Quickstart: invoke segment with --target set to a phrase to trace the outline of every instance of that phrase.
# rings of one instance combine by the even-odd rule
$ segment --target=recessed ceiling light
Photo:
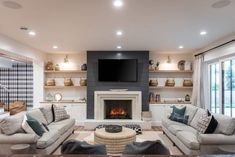
[[[27,33],[31,36],[36,36],[36,32],[32,31],[30,31]]]
[[[123,1],[121,0],[114,0],[113,5],[116,7],[122,7],[123,5]]]
[[[11,59],[12,62],[15,62],[15,60]]]
[[[207,34],[207,32],[205,31],[201,31],[200,34],[201,35],[203,36]]]
[[[179,49],[183,49],[184,48],[181,44],[179,47]]]
[[[59,46],[55,45],[54,44],[53,49],[58,49],[58,47]]]
[[[118,36],[122,36],[123,34],[123,32],[121,31],[117,31],[116,34]]]
[[[3,6],[4,6],[11,9],[21,9],[22,7],[19,3],[12,1],[4,1],[2,2]]]
[[[121,46],[117,46],[117,49],[121,49],[123,47]]]
[[[212,4],[212,8],[223,8],[231,4],[231,0],[220,0]]]

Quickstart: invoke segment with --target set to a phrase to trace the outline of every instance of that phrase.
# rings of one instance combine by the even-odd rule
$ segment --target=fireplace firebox
[[[107,119],[132,119],[132,101],[130,100],[104,100],[104,118]]]

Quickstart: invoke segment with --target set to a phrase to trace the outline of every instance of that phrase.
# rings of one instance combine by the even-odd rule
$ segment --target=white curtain
[[[192,103],[192,105],[205,109],[206,105],[205,104],[205,88],[204,84],[206,81],[207,76],[206,75],[206,67],[204,63],[204,56],[202,55],[200,55],[195,57],[194,66],[193,83]]]

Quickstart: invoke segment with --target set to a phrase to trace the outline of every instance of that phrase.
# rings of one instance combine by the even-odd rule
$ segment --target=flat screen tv
[[[106,82],[136,82],[137,80],[137,59],[99,59],[98,62],[98,77],[99,81]]]

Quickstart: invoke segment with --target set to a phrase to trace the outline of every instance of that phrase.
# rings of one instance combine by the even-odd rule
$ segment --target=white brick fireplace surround
[[[119,125],[132,124],[136,124],[140,125],[143,129],[150,129],[151,127],[151,122],[146,122],[141,120],[142,106],[142,95],[141,91],[95,91],[94,94],[94,102],[95,106],[94,110],[95,112],[95,116],[93,120],[86,120],[84,124],[86,129],[93,129],[100,124],[115,124]],[[106,119],[104,118],[105,112],[104,114],[105,101],[107,101],[108,100],[129,100],[131,101],[132,109],[132,119]]]
[[[140,91],[95,91],[94,95],[95,95],[95,116],[95,120],[104,120],[104,114],[105,100],[131,100],[132,110],[132,120],[141,120],[142,104],[142,95]]]

